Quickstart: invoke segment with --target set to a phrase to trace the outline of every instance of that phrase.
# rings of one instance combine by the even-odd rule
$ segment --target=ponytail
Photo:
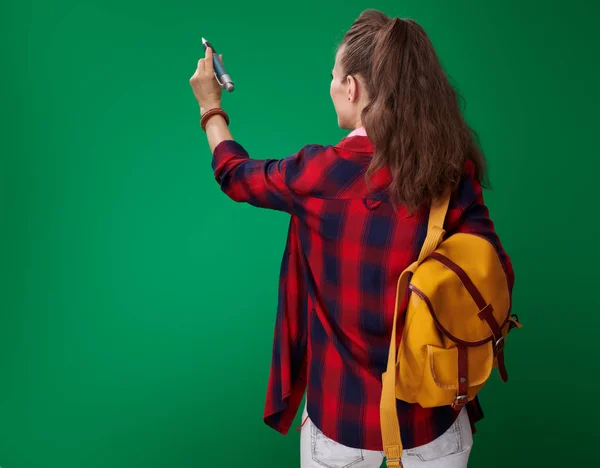
[[[385,18],[384,23],[380,12],[368,9],[355,23],[343,42],[348,60],[342,62],[348,74],[361,74],[365,79],[370,102],[363,110],[361,120],[376,150],[367,173],[367,179],[374,171],[387,166],[391,173],[390,197],[394,204],[402,204],[410,211],[414,211],[449,189],[455,189],[464,171],[466,159],[474,161],[476,177],[481,181],[484,163],[483,157],[476,144],[472,132],[465,122],[461,113],[457,94],[449,82],[432,45],[424,30],[413,20]]]

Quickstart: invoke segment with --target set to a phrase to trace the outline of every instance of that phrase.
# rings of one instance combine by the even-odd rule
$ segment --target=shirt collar
[[[336,147],[343,150],[359,153],[374,153],[374,146],[369,138],[366,133],[364,127],[359,127],[350,133],[340,141]]]

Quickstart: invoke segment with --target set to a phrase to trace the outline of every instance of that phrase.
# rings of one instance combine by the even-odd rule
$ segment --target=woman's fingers
[[[207,47],[204,62],[204,68],[205,72],[207,75],[211,75],[214,73],[213,60],[213,52],[211,47]]]

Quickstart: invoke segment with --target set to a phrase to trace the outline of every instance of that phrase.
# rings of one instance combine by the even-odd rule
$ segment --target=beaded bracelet
[[[202,115],[201,121],[201,125],[202,129],[206,132],[206,125],[209,119],[216,115],[221,115],[225,120],[227,125],[229,125],[229,117],[228,115],[223,109],[219,108],[213,108]]]

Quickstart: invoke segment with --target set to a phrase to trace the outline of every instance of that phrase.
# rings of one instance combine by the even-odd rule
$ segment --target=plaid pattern
[[[391,179],[387,169],[380,170],[371,177],[369,190],[364,177],[374,149],[368,136],[351,135],[334,146],[309,145],[283,160],[253,160],[238,142],[224,141],[216,147],[213,156],[213,170],[222,190],[233,200],[288,213],[291,217],[286,247],[281,266],[279,297],[271,364],[264,414],[265,424],[286,435],[306,391],[308,412],[315,425],[328,437],[344,445],[370,450],[382,450],[379,414],[382,375],[386,367],[397,280],[401,272],[416,259],[427,230],[427,209],[409,217],[403,207],[394,212],[385,191]],[[481,186],[472,178],[472,166],[468,163],[460,186],[452,198],[445,226],[448,232],[474,232],[491,239],[502,257],[512,289],[513,280],[512,266],[497,237],[482,198]],[[397,401],[404,448],[426,444],[445,432],[458,415],[451,407],[426,408]],[[477,400],[468,405],[472,423],[483,417]],[[398,338],[402,335],[403,320],[400,316]]]

